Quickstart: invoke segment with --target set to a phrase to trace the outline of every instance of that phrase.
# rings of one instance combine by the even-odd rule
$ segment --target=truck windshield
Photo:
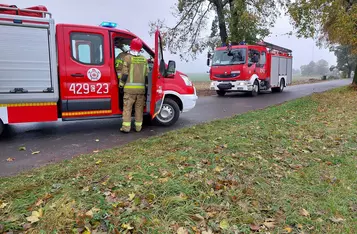
[[[224,50],[216,50],[213,56],[213,61],[212,65],[216,65],[214,66],[221,65],[229,65],[240,64],[244,64],[246,60],[246,49],[242,48],[238,49],[232,49],[230,54],[228,54],[228,51]]]

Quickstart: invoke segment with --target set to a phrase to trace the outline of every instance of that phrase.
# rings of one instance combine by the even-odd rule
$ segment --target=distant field
[[[187,74],[191,81],[198,82],[205,81],[209,81],[209,74],[207,73],[187,73]],[[299,81],[313,79],[321,79],[318,77],[306,77],[299,75],[294,75],[293,77],[293,81]]]

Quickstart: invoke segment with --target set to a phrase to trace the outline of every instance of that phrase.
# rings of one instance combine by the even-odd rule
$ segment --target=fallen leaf
[[[39,205],[43,204],[43,200],[41,199],[39,199],[35,204],[35,206],[41,206]]]
[[[87,192],[89,191],[89,186],[87,186],[83,188],[82,191]]]
[[[260,230],[260,226],[251,224],[250,227],[251,231],[259,231]]]
[[[159,182],[161,183],[165,183],[168,182],[169,178],[167,177],[165,178],[159,178]]]
[[[19,151],[26,151],[26,147],[25,146],[21,146],[20,148],[19,146]]]
[[[220,172],[224,169],[218,166],[213,170],[216,172]]]
[[[38,154],[41,152],[39,151],[33,151],[31,154],[33,155]]]
[[[39,211],[32,211],[32,215],[26,218],[28,222],[29,221],[31,223],[33,223],[38,222],[40,217],[42,217],[43,213],[42,209],[39,209]]]
[[[183,227],[179,227],[181,228],[178,228],[177,233],[178,234],[188,234],[188,230]]]
[[[122,224],[121,227],[128,230],[132,230],[134,228],[129,225],[131,224]]]
[[[31,224],[29,223],[27,223],[23,225],[24,232],[25,231],[26,231],[31,228]]]
[[[87,215],[85,216],[92,218],[93,218],[93,212],[94,211],[90,210],[84,214]]]
[[[288,226],[289,227],[285,227],[284,230],[289,233],[290,233],[294,230],[292,228]]]
[[[204,220],[204,216],[203,218],[200,214],[194,214],[196,215],[192,216],[192,219],[195,221],[203,221]]]
[[[335,223],[340,223],[344,221],[344,219],[342,218],[337,218],[333,217],[329,219],[331,220],[331,221]]]
[[[303,227],[303,225],[302,224],[298,224],[297,227],[298,229],[302,229]]]
[[[228,221],[224,219],[224,221],[223,219],[220,223],[220,228],[224,230],[225,230],[229,228],[229,224]]]
[[[135,193],[130,193],[129,196],[129,200],[132,201],[134,199],[135,195]]]
[[[300,210],[300,215],[305,216],[306,217],[310,215],[308,211],[303,208]]]
[[[14,158],[6,158],[8,159],[5,161],[10,162],[14,161]]]
[[[262,224],[269,229],[276,227],[275,226],[275,220],[273,219],[266,219],[266,221]]]
[[[9,203],[5,203],[0,201],[0,209],[4,209],[8,204]]]
[[[97,165],[103,162],[100,160],[96,161],[96,163]]]

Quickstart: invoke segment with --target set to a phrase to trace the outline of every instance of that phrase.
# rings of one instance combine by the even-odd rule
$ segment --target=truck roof
[[[92,29],[95,28],[100,30],[114,32],[126,34],[134,37],[138,37],[138,36],[128,30],[121,29],[117,28],[111,28],[95,25],[76,24],[61,23],[59,23],[55,25],[62,26],[76,27]]]
[[[20,8],[15,5],[12,5],[0,4],[0,10],[1,8],[0,14],[16,15],[28,18],[29,22],[31,19],[38,18],[45,18],[47,17],[52,18],[52,14],[48,11],[46,7],[41,5],[25,8]],[[105,27],[98,25],[94,25],[74,24],[62,23],[58,23],[57,26],[62,26],[77,27],[91,29],[96,28],[96,29],[108,32],[113,32],[125,34],[132,37],[138,37],[137,35],[127,30],[116,28],[109,27]],[[151,48],[142,40],[144,48],[145,47],[146,47],[151,50]]]

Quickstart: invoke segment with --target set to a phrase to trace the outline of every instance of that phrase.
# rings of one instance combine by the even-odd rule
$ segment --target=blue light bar
[[[105,27],[112,28],[116,28],[117,27],[117,23],[111,22],[102,22],[100,25],[100,26]]]

